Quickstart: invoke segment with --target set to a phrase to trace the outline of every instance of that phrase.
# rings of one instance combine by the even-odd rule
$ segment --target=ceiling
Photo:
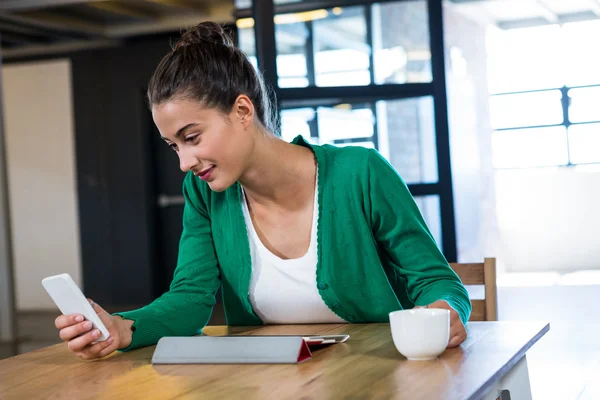
[[[0,33],[2,57],[6,59],[73,51],[81,49],[116,46],[126,39],[139,36],[178,31],[185,27],[207,19],[219,22],[230,22],[233,18],[234,0],[0,0]],[[497,26],[503,29],[595,19],[600,18],[600,0],[444,0],[462,14],[483,24]]]
[[[8,59],[48,53],[65,52],[86,48],[115,46],[125,39],[140,36],[179,31],[183,28],[208,19],[218,22],[231,22],[234,8],[232,0],[37,0],[0,0],[0,38],[3,58]]]
[[[486,25],[495,25],[503,29],[507,29],[552,24],[590,20],[600,18],[600,0],[448,0],[461,14]]]

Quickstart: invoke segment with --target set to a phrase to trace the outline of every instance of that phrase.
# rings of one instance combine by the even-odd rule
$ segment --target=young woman
[[[205,21],[187,32],[159,64],[150,82],[148,97],[154,121],[167,145],[177,153],[182,171],[187,172],[183,186],[185,204],[178,262],[170,290],[150,304],[137,310],[109,315],[98,305],[93,305],[111,334],[108,341],[92,344],[99,333],[78,315],[61,316],[55,321],[62,339],[68,342],[69,349],[83,359],[102,357],[118,349],[125,351],[156,343],[161,337],[197,334],[209,320],[218,288],[222,289],[224,307],[228,325],[389,322],[388,312],[421,306],[449,309],[451,313],[450,348],[459,345],[466,337],[465,324],[471,312],[471,304],[466,290],[437,247],[404,181],[377,151],[359,147],[315,146],[298,137],[289,143],[277,137],[273,123],[275,114],[260,76],[219,25]]]

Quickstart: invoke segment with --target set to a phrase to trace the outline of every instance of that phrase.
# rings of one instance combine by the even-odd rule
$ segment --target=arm
[[[368,162],[370,210],[372,230],[375,238],[389,257],[397,274],[405,279],[409,297],[416,306],[426,306],[439,300],[446,301],[458,314],[465,325],[471,312],[471,304],[466,289],[437,246],[417,206],[404,181],[388,162],[377,151],[371,151]]]
[[[220,284],[218,266],[212,238],[211,227],[205,204],[193,179],[198,179],[189,173],[184,180],[183,193],[185,200],[182,235],[180,240],[178,262],[169,291],[150,304],[137,310],[115,314],[131,325],[132,337],[129,345],[124,351],[154,344],[163,336],[190,336],[199,332],[209,320],[215,301],[215,295]]]

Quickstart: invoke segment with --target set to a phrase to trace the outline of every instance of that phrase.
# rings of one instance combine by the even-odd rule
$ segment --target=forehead
[[[162,136],[167,137],[172,137],[180,129],[190,124],[204,124],[220,116],[219,112],[213,108],[209,108],[196,101],[186,100],[173,100],[162,104],[153,106],[152,111],[153,119]]]
[[[212,110],[209,108],[196,101],[186,100],[172,100],[162,104],[153,106],[152,109],[152,113],[155,119],[158,118],[162,120],[176,120],[181,118],[200,117],[208,115]]]

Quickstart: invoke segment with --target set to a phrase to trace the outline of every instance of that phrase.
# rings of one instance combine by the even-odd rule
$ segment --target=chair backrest
[[[497,321],[497,295],[496,272],[496,258],[485,258],[483,263],[450,263],[451,268],[454,270],[462,281],[464,285],[483,285],[485,288],[485,296],[484,300],[471,300],[472,306],[470,321]]]

